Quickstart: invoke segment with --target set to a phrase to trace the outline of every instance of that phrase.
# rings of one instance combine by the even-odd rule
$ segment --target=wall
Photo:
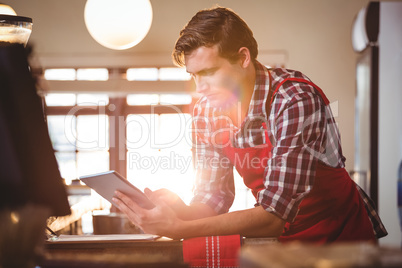
[[[212,7],[215,3],[231,8],[240,14],[252,28],[259,43],[261,57],[268,62],[283,61],[287,68],[297,69],[303,72],[325,91],[330,101],[336,103],[338,114],[337,121],[341,130],[344,153],[347,159],[347,169],[353,169],[354,159],[353,153],[354,147],[354,117],[355,71],[356,54],[353,52],[350,39],[353,20],[358,11],[367,4],[368,0],[284,0],[280,1],[270,0],[254,0],[250,1],[236,0],[193,0],[151,0],[154,12],[154,20],[148,35],[138,46],[125,51],[115,51],[104,48],[96,43],[86,31],[83,16],[85,0],[56,1],[52,0],[8,0],[2,1],[12,5],[19,15],[33,17],[34,27],[30,42],[34,46],[38,57],[36,62],[43,67],[72,66],[84,66],[88,67],[99,66],[147,66],[151,65],[162,66],[171,65],[170,53],[179,31],[192,16],[200,9]]]
[[[381,2],[380,7],[379,61],[379,169],[379,208],[382,219],[389,233],[389,235],[381,240],[381,244],[399,246],[401,245],[401,230],[399,224],[397,205],[397,175],[399,164],[402,159],[402,122],[401,118],[402,112],[402,8],[402,2]]]
[[[254,31],[255,36],[259,43],[261,58],[274,63],[283,61],[286,67],[302,71],[324,90],[331,101],[338,104],[338,114],[337,121],[341,130],[344,153],[347,158],[347,169],[352,169],[354,162],[354,118],[355,72],[357,54],[353,52],[350,39],[353,20],[358,11],[367,4],[369,0],[252,0],[248,1],[240,0],[151,0],[155,18],[148,36],[136,47],[123,51],[115,51],[104,48],[95,42],[86,31],[83,15],[86,0],[2,0],[13,7],[19,15],[33,17],[34,27],[30,43],[34,45],[37,56],[37,63],[44,67],[142,66],[171,66],[170,53],[179,31],[198,9],[211,7],[216,3],[233,9],[243,17]],[[401,35],[391,34],[397,32],[401,33],[400,2],[382,4],[381,11],[381,18],[392,18],[398,21],[382,21],[380,32],[380,117],[380,184],[379,188],[380,204],[380,211],[390,235],[381,241],[386,244],[399,244],[401,240],[396,211],[396,167],[401,158],[402,149],[400,116],[395,119],[394,115],[401,115],[401,43]]]

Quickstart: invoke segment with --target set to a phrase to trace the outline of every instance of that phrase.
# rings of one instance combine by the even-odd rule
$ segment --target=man
[[[229,9],[219,7],[198,12],[181,31],[173,53],[175,63],[186,68],[195,81],[197,92],[203,95],[194,108],[194,119],[197,147],[197,173],[194,198],[188,207],[176,195],[164,189],[153,192],[146,188],[146,193],[156,206],[153,210],[144,210],[123,194],[116,193],[116,204],[132,221],[146,232],[176,238],[203,236],[239,234],[248,237],[279,237],[280,241],[300,240],[322,243],[341,241],[375,240],[387,233],[365,193],[351,180],[346,171],[337,128],[329,106],[329,102],[322,91],[301,72],[283,69],[267,69],[256,60],[258,48],[252,32],[247,25],[239,16]],[[256,198],[257,203],[254,208],[227,213],[234,199],[233,166],[237,169]]]

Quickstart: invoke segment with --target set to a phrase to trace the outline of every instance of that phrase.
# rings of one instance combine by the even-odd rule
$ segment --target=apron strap
[[[271,106],[273,98],[272,80],[272,76],[270,70],[271,69],[268,69],[269,79],[269,89],[268,96],[266,100],[266,111],[267,119],[269,118],[270,110],[271,110]]]
[[[290,81],[298,82],[303,83],[307,83],[318,91],[326,106],[327,105],[330,103],[326,96],[320,87],[319,87],[312,82],[305,79],[297,78],[286,78],[278,85],[273,93],[273,95],[275,95],[279,89],[285,82]],[[271,107],[274,98],[271,98],[270,105]]]

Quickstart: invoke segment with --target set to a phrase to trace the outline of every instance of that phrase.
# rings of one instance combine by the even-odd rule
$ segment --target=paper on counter
[[[154,240],[160,237],[161,236],[149,234],[112,234],[108,235],[61,235],[57,237],[53,237],[47,241],[54,242],[83,242],[104,241],[133,241],[150,240]]]

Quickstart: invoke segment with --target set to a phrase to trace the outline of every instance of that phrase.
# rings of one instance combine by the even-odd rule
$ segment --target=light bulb
[[[85,23],[90,35],[100,44],[110,49],[121,50],[130,48],[136,45],[144,39],[150,29],[152,22],[152,7],[149,0],[87,0],[84,13]]]
[[[17,13],[8,5],[1,3],[0,4],[0,14],[7,15],[17,15]]]

